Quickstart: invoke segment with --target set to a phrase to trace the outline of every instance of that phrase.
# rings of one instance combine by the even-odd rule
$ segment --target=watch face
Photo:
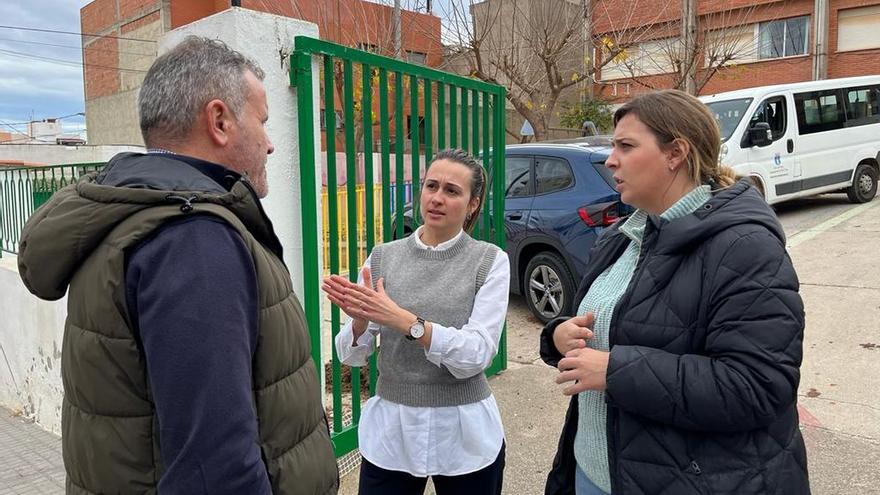
[[[420,338],[424,335],[425,329],[423,323],[414,323],[410,328],[410,335],[416,339]]]

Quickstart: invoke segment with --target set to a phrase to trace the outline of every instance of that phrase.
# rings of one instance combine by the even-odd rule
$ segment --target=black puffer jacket
[[[607,424],[609,460],[613,495],[656,494],[809,494],[805,447],[798,426],[796,402],[804,325],[803,305],[798,292],[798,281],[786,249],[781,226],[770,208],[748,182],[741,181],[717,194],[693,214],[669,222],[654,216],[648,220],[640,257],[633,279],[615,309],[610,330],[611,353],[607,377]],[[571,401],[553,468],[547,479],[546,494],[574,494],[575,461],[573,447],[578,417],[576,396]],[[580,301],[595,278],[620,257],[630,240],[614,226],[604,233],[591,251],[589,268],[574,301]],[[551,338],[562,318],[550,322],[541,334],[541,356],[548,365],[556,366],[560,358]]]

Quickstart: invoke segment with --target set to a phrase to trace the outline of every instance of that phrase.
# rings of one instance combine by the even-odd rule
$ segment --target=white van
[[[851,202],[861,203],[869,201],[876,195],[880,173],[880,75],[758,87],[700,97],[717,118],[722,136],[721,162],[734,168],[739,174],[756,177],[763,185],[767,201],[772,204],[799,197],[828,192],[845,190]]]

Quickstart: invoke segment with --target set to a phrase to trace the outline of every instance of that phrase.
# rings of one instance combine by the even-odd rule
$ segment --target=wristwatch
[[[409,329],[409,334],[405,336],[408,340],[415,340],[420,338],[424,335],[425,331],[425,321],[423,318],[416,316],[416,322],[411,325]]]

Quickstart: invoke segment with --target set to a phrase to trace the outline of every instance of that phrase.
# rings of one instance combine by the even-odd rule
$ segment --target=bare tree
[[[762,6],[756,5],[739,9],[718,11],[697,16],[695,6],[695,0],[682,0],[682,18],[655,26],[650,39],[643,42],[618,57],[614,66],[609,68],[626,80],[651,89],[674,88],[698,95],[714,77],[736,69],[738,63],[755,60],[758,56],[759,44],[754,27],[754,20]],[[644,77],[663,74],[667,77],[651,78]]]
[[[373,1],[327,0],[317,9],[313,1],[295,0],[254,0],[262,11],[294,16],[318,24],[321,38],[354,48],[382,55],[407,59],[410,54],[400,46],[402,33],[418,36],[429,35],[432,39],[437,36],[437,31],[421,23],[426,19],[413,13],[424,9],[419,7],[419,2],[403,0]],[[360,64],[352,64],[353,126],[357,151],[363,152],[364,122],[362,84],[363,73]],[[345,102],[344,87],[344,64],[338,60],[333,63],[332,79],[336,103]],[[337,128],[326,128],[327,139],[335,139],[340,144],[335,149],[344,150],[344,118],[342,106],[338,104]],[[375,106],[378,102],[378,76],[374,71],[370,76],[372,91],[372,101]],[[443,49],[426,50],[425,58],[440,59]],[[402,86],[407,96],[405,100],[408,106],[409,85],[408,78],[404,78]],[[371,112],[373,124],[378,125],[377,112]],[[387,5],[388,9],[376,8],[376,3]],[[328,78],[328,74],[322,74],[321,86]],[[389,85],[395,76],[389,74]],[[354,26],[353,30],[344,26]],[[391,7],[399,7],[402,11]]]
[[[615,19],[611,31],[597,35],[591,30],[593,0],[485,0],[450,0],[436,4],[437,13],[444,22],[444,41],[448,46],[451,65],[467,66],[467,73],[476,78],[505,86],[508,100],[515,110],[532,124],[536,140],[546,139],[555,109],[562,99],[575,100],[588,93],[587,89],[597,71],[625,53],[626,49],[642,40],[654,24],[633,29],[625,29],[638,8],[638,2],[632,2],[622,17]],[[657,12],[658,20],[664,14],[665,8]],[[593,50],[597,46],[605,46],[606,50]]]

